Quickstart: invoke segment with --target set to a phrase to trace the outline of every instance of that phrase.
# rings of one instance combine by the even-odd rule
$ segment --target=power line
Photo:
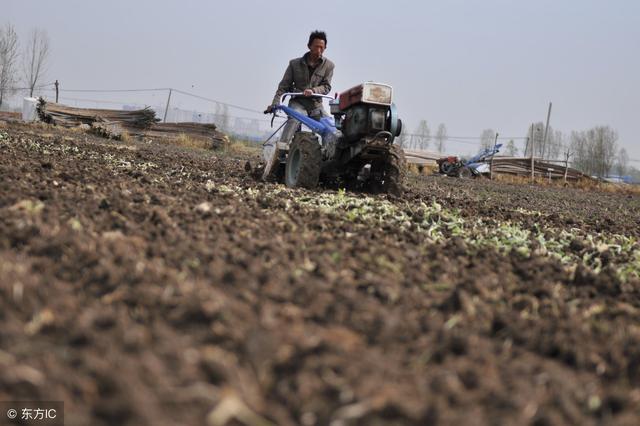
[[[112,101],[108,101],[93,99],[84,98],[64,97],[61,96],[60,99],[65,100],[80,102],[100,103],[107,104],[120,105],[124,105],[128,104],[133,105],[140,104],[136,102]],[[261,122],[270,123],[270,120],[261,119],[257,119],[254,117],[227,115],[229,118],[246,120],[257,121]],[[206,114],[217,115],[214,113],[201,111],[191,110],[183,110],[179,108],[173,108],[181,111],[198,113],[199,114]]]
[[[477,138],[473,138],[477,140],[470,140],[462,138],[452,137],[443,138],[443,142],[452,142],[465,144],[472,145],[479,145],[482,141]],[[399,137],[408,137],[410,138],[415,137],[419,139],[424,139],[426,136],[415,134],[403,134]],[[431,137],[430,141],[437,142],[437,139]],[[497,138],[500,140],[501,138]]]
[[[449,141],[453,142],[466,144],[471,145],[479,145],[480,143],[480,141],[476,141],[472,142],[467,140],[459,140],[452,138],[448,138],[444,140],[445,142]]]
[[[171,90],[175,92],[202,100],[218,104],[226,105],[226,106],[237,109],[255,113],[263,113],[260,111],[245,107],[206,97],[173,88],[140,88],[138,89],[60,89],[60,92],[91,93],[111,93],[134,92],[140,92],[167,91]]]
[[[109,104],[122,105],[129,104],[134,105],[137,103],[133,102],[129,103],[121,101],[107,101],[91,99],[83,98],[60,97],[60,99],[72,101],[83,102],[87,102]],[[229,115],[226,116],[232,119],[236,119],[254,121],[264,123],[270,123],[271,120],[259,119],[252,117]],[[182,111],[187,112],[198,113],[199,115],[204,114],[217,115],[210,112],[204,112],[193,110],[183,110],[178,108],[174,108]]]
[[[82,102],[104,103],[105,104],[123,105],[130,104],[136,104],[135,102],[129,103],[131,102],[113,101],[108,101],[91,99],[66,97],[60,96],[59,98],[64,100],[68,100]]]
[[[169,88],[144,88],[142,89],[60,89],[60,92],[97,93],[109,93],[130,92],[142,92],[161,91],[165,91],[172,90]]]
[[[442,137],[445,139],[464,139],[481,140],[483,136],[450,136],[449,135]],[[500,140],[505,140],[516,139],[523,140],[528,138],[526,137],[501,136],[500,136],[497,138]],[[427,135],[423,135],[414,133],[403,133],[403,135],[421,137],[425,138]],[[430,135],[431,139],[437,139],[436,135]],[[494,140],[493,136],[491,139]]]
[[[12,91],[25,90],[30,90],[33,88],[29,87],[9,87],[6,89]],[[47,84],[35,86],[34,85],[33,89],[39,89],[54,85],[54,83],[51,83]],[[53,89],[48,89],[51,90],[55,90]]]
[[[128,104],[131,105],[140,104],[139,102],[119,101],[108,101],[95,99],[61,96],[60,99],[79,102],[84,102],[99,103],[117,105],[124,105]],[[252,117],[229,115],[227,114],[228,117],[235,119],[252,120],[269,123],[271,120],[257,119]],[[66,90],[70,92],[94,92],[91,90],[77,89],[79,90]],[[182,110],[184,111],[217,115],[210,112],[204,112],[193,110]],[[142,89],[124,89],[121,91],[127,92],[136,91]],[[259,112],[262,116],[262,111],[256,111],[249,109],[237,107],[252,112]],[[207,100],[217,103],[217,101],[204,98]],[[55,89],[46,89],[46,91],[55,91]],[[181,91],[173,89],[175,92],[184,93]],[[95,91],[95,93],[101,92],[103,91]],[[225,104],[222,101],[218,103]],[[147,89],[150,91],[155,89]],[[184,92],[188,95],[192,95],[188,93]],[[198,95],[193,95],[198,97]]]
[[[263,111],[260,111],[228,103],[219,101],[214,99],[208,98],[187,92],[176,89],[171,89],[178,93],[196,98],[218,104],[222,104],[234,108],[250,112],[259,113],[263,113]]]

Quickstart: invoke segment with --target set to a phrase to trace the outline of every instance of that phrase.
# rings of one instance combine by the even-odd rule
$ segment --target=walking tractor
[[[494,147],[485,149],[475,156],[467,160],[464,160],[459,157],[455,156],[444,157],[436,160],[441,174],[453,177],[473,177],[489,172],[489,165],[485,162],[498,153],[502,145],[497,143]]]
[[[265,167],[263,177],[280,180],[290,187],[315,188],[320,181],[337,181],[349,187],[358,187],[377,192],[401,194],[406,173],[406,162],[403,150],[394,143],[403,126],[392,98],[392,87],[386,84],[366,82],[341,93],[337,99],[322,95],[311,95],[318,97],[329,98],[331,116],[316,120],[283,104],[287,97],[302,96],[302,93],[284,93],[279,104],[273,108],[274,118],[278,110],[303,124],[312,131],[302,131],[299,127],[290,143],[266,141],[264,145]]]

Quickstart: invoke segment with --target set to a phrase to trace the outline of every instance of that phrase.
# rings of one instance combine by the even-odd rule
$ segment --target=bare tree
[[[612,169],[616,158],[616,143],[618,136],[616,131],[608,126],[598,126],[586,131],[572,132],[571,137],[571,149],[574,154],[573,166],[587,174],[594,175],[601,177],[606,177]]]
[[[443,152],[445,148],[445,142],[447,139],[447,131],[446,127],[442,122],[438,127],[437,132],[435,137],[436,145],[438,152]]]
[[[544,158],[549,159],[555,160],[560,158],[562,154],[565,150],[564,141],[564,136],[562,132],[558,130],[554,130],[550,125],[549,127],[547,138],[546,150],[544,154]]]
[[[481,149],[491,148],[494,146],[496,134],[495,130],[491,129],[486,129],[481,133],[480,140]]]
[[[596,161],[597,167],[596,171],[598,176],[605,177],[610,173],[613,167],[616,155],[616,142],[618,138],[617,132],[608,126],[598,126],[591,130],[595,150]]]
[[[546,143],[544,143],[544,132],[545,126],[543,122],[538,122],[533,124],[533,130],[530,125],[527,134],[530,138],[533,135],[534,156],[544,159],[559,159],[562,155],[565,149],[564,142],[564,136],[562,132],[558,130],[554,130],[550,125],[548,129]],[[530,144],[526,147],[525,157],[530,156]]]
[[[46,31],[35,28],[31,33],[26,45],[23,60],[23,68],[25,81],[29,90],[29,96],[33,96],[34,89],[40,81],[41,82],[45,74],[50,52],[49,38]]]
[[[0,107],[2,106],[5,96],[11,91],[11,87],[16,83],[16,74],[15,69],[18,56],[18,39],[14,28],[11,24],[7,24],[2,28],[0,28]]]
[[[572,131],[570,138],[570,149],[573,154],[573,161],[572,163],[573,167],[587,174],[592,174],[593,167],[591,163],[587,135],[585,131]]]
[[[416,148],[418,149],[425,150],[428,148],[431,137],[430,129],[428,125],[426,120],[421,120],[416,130],[415,138]]]
[[[621,148],[619,151],[616,162],[616,170],[618,175],[622,177],[626,175],[628,169],[629,157],[627,152],[625,148]]]
[[[515,157],[516,156],[517,156],[519,151],[513,139],[510,139],[507,144],[506,144],[505,151],[504,151],[506,155]]]
[[[409,138],[407,134],[404,130],[404,128],[403,128],[399,137],[399,141],[398,143],[401,148],[408,148],[407,144],[409,140]]]
[[[538,122],[533,124],[528,128],[527,133],[530,139],[527,144],[524,155],[526,157],[531,157],[531,147],[534,146],[534,156],[542,158],[544,153],[543,152],[544,148],[542,143],[544,134],[544,123]]]

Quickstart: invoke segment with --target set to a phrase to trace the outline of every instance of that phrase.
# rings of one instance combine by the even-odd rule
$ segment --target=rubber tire
[[[316,136],[308,132],[300,132],[295,134],[293,140],[290,145],[285,168],[285,185],[291,188],[306,188],[310,189],[314,188],[318,185],[319,181],[322,163],[322,157],[321,148]]]
[[[383,181],[382,188],[383,192],[399,196],[404,192],[407,169],[407,163],[403,149],[397,145],[391,145],[383,167]]]
[[[448,162],[444,162],[440,164],[440,173],[450,176],[455,174],[455,164],[447,163]]]
[[[447,166],[446,167],[445,162],[441,162],[443,163],[439,163],[438,168],[439,166],[439,173],[444,174],[446,174],[446,170]]]

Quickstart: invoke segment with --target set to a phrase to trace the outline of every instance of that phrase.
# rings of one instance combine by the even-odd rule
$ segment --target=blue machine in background
[[[439,172],[448,176],[457,177],[472,177],[489,171],[487,161],[497,153],[498,153],[502,145],[503,144],[497,144],[490,148],[486,148],[476,155],[467,160],[461,159],[460,157],[454,156],[444,157],[437,160],[437,163],[439,167]]]

